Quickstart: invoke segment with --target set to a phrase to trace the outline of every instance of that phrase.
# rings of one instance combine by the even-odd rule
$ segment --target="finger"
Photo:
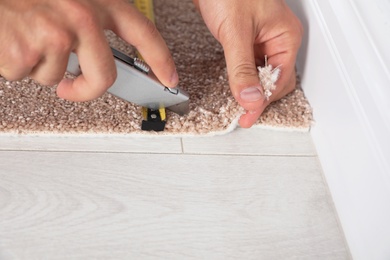
[[[83,37],[79,37],[80,42],[75,51],[77,53],[82,74],[73,80],[65,79],[61,81],[57,88],[57,95],[62,98],[73,101],[86,101],[94,99],[101,96],[116,80],[116,69],[112,53],[104,35],[103,31],[96,28],[96,30],[85,32]]]
[[[173,87],[177,86],[179,79],[173,59],[165,42],[155,26],[152,22],[134,8],[132,5],[124,3],[116,8],[111,10],[112,28],[111,28],[116,34],[129,43],[136,47],[162,84],[169,87]],[[132,25],[131,29],[128,25]]]
[[[248,111],[243,115],[241,117],[239,121],[240,126],[244,128],[248,128],[252,126],[256,123],[261,114],[263,113],[265,109],[271,102],[279,99],[283,97],[289,93],[293,90],[294,90],[296,83],[295,71],[294,69],[292,74],[291,72],[289,77],[288,78],[289,73],[285,73],[284,76],[285,81],[286,82],[280,83],[285,85],[282,87],[278,86],[269,100],[264,101],[260,108],[256,109],[257,110]],[[281,84],[276,84],[279,85]]]
[[[239,125],[243,128],[249,128],[255,124],[260,116],[263,112],[266,106],[264,104],[261,108],[253,111],[247,111],[244,115],[243,114],[239,120]]]
[[[22,67],[11,67],[13,68],[8,67],[4,68],[0,68],[0,75],[6,79],[10,81],[15,81],[20,80],[27,76],[30,73],[31,69],[32,68]]]
[[[246,112],[246,114],[242,115],[239,121],[240,126],[244,128],[248,128],[252,126],[258,119],[265,109],[271,102],[279,99],[283,97],[295,89],[296,84],[295,61],[296,57],[296,53],[295,48],[289,48],[289,51],[282,51],[278,53],[277,52],[283,49],[278,47],[277,41],[272,44],[268,43],[263,46],[270,46],[273,48],[267,49],[267,47],[259,48],[255,48],[255,57],[263,57],[267,53],[271,54],[267,61],[268,64],[272,65],[273,68],[280,66],[282,72],[280,77],[276,83],[276,88],[271,96],[269,100],[264,101],[264,103],[258,109]],[[264,57],[262,62],[260,58],[257,61],[257,65],[265,66]]]
[[[42,18],[38,18],[35,20],[42,20],[38,23],[41,30],[36,34],[37,39],[35,44],[41,54],[41,59],[34,67],[29,76],[38,82],[44,85],[54,85],[59,83],[62,79],[66,70],[66,65],[71,51],[74,47],[75,43],[75,33],[70,30],[66,22],[58,21],[54,18],[44,14]]]
[[[30,77],[41,84],[49,86],[57,84],[63,79],[64,74],[66,70],[66,66],[69,55],[69,53],[65,53],[63,54],[49,55],[44,57],[34,68],[30,73]]]
[[[267,55],[268,59],[268,64],[272,65],[273,69],[279,66],[281,71],[280,76],[276,84],[276,89],[271,97],[271,100],[275,100],[279,99],[293,90],[294,90],[296,81],[295,76],[295,68],[296,58],[301,42],[301,38],[299,29],[298,25],[292,32],[290,31],[281,34],[277,37],[271,39],[263,43],[256,46],[255,50],[255,54],[257,57]]]
[[[274,69],[278,68],[279,72],[276,82],[274,82],[275,86],[275,89],[271,90],[272,95],[269,97],[271,101],[277,100],[283,97],[295,89],[295,55],[292,54],[291,51],[286,51],[284,52],[275,54],[271,54],[271,56],[267,56],[267,59],[263,58],[267,63],[269,65]],[[271,51],[267,53],[272,53]]]
[[[38,63],[40,59],[40,55],[34,51],[30,51],[22,52],[23,48],[13,47],[15,48],[10,48],[8,53],[8,57],[0,57],[1,61],[0,70],[0,75],[7,79],[11,81],[20,80],[29,75],[34,66]]]
[[[253,48],[253,39],[247,37],[249,32],[241,31],[242,32],[232,33],[229,35],[237,35],[233,38],[231,37],[221,42],[224,49],[231,90],[233,95],[243,108],[249,111],[253,111],[259,108],[263,104],[265,99],[258,75]],[[247,33],[245,38],[242,33]]]
[[[282,98],[288,94],[295,90],[296,86],[296,72],[294,67],[293,70],[290,72],[284,73],[284,77],[280,84],[276,83],[276,90],[271,100],[274,101],[278,100]]]

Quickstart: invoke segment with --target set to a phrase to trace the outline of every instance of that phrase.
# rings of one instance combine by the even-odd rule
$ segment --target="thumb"
[[[245,40],[245,37],[241,37],[234,40],[226,42],[223,46],[226,60],[230,86],[233,95],[241,106],[248,111],[254,111],[259,109],[264,104],[265,100],[263,90],[261,86],[255,61],[253,45],[253,41]]]

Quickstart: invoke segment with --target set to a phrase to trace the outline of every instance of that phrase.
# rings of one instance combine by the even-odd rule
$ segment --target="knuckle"
[[[39,62],[40,56],[40,52],[33,47],[32,46],[28,46],[28,44],[18,44],[8,49],[8,60],[12,63],[14,67],[18,68],[22,68],[33,67]]]
[[[73,39],[69,33],[65,30],[58,28],[57,30],[53,30],[51,34],[49,35],[47,40],[49,46],[53,52],[58,53],[66,53],[70,52],[73,43]]]
[[[90,30],[94,29],[94,28],[98,22],[97,17],[93,10],[95,10],[89,6],[78,1],[69,1],[68,7],[68,11],[72,13],[72,21],[75,25],[78,28],[86,30]]]
[[[232,78],[233,77],[237,80],[247,80],[248,78],[252,78],[251,79],[255,77],[258,78],[258,74],[253,64],[249,62],[243,62],[233,67],[231,74]]]
[[[31,69],[40,61],[41,57],[41,52],[37,49],[34,47],[27,44],[20,43],[8,49],[8,59],[7,59],[12,66],[15,70],[23,70],[23,71]]]
[[[229,19],[227,18],[229,17],[224,17],[221,21],[217,29],[216,35],[215,35],[218,40],[222,42],[227,42],[233,40],[231,39],[234,34],[233,34],[230,32],[234,30],[230,29],[233,28]],[[234,26],[234,23],[233,24]]]
[[[20,80],[27,76],[38,62],[39,62],[39,58],[38,56],[31,53],[28,53],[30,54],[24,56],[22,55],[13,55],[12,58],[11,62],[7,63],[3,68],[0,68],[1,75],[8,80],[13,81]]]
[[[38,64],[41,58],[41,54],[37,51],[33,50],[26,55],[22,57],[24,58],[19,59],[17,63],[16,61],[17,66],[21,67],[30,68],[32,69],[33,68]]]
[[[299,46],[301,43],[304,33],[304,28],[301,21],[296,17],[294,17],[293,22],[292,22],[288,25],[289,27],[288,33],[288,37],[293,43],[295,45]]]
[[[54,31],[54,19],[49,14],[45,12],[41,12],[40,14],[35,16],[35,23],[37,28],[39,28],[38,32],[38,36],[41,37],[45,38],[49,35]]]
[[[44,44],[42,45],[47,47],[47,51],[54,52],[67,52],[71,49],[73,38],[70,32],[66,29],[64,25],[50,18],[40,17],[41,20],[39,26],[40,30],[39,39]]]

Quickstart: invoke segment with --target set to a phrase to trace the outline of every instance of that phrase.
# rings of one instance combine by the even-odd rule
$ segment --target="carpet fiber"
[[[243,112],[232,96],[228,84],[222,47],[218,43],[209,32],[190,0],[155,0],[155,7],[157,26],[172,52],[180,77],[180,86],[190,94],[190,113],[182,117],[170,112],[167,113],[167,119],[166,130],[161,134],[204,134],[223,133],[234,128],[238,117]],[[121,100],[107,93],[100,98],[91,102],[77,103],[61,100],[56,96],[54,87],[42,86],[30,79],[14,82],[10,82],[0,77],[0,132],[25,134],[34,133],[53,133],[57,134],[76,133],[123,134],[140,133],[142,117],[141,108],[135,105]],[[276,129],[299,130],[308,130],[312,122],[312,115],[311,108],[298,84],[296,90],[281,100],[271,104],[259,119],[257,125]],[[107,32],[107,37],[111,45],[128,54],[134,56],[134,49],[116,37],[111,32]],[[150,132],[141,132],[147,134]]]

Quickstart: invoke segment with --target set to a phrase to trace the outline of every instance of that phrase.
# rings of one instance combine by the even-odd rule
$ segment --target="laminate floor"
[[[260,129],[238,129],[229,135],[210,137],[184,137],[76,136],[0,136],[0,259],[220,259],[350,259],[342,231],[309,133],[276,131]]]

